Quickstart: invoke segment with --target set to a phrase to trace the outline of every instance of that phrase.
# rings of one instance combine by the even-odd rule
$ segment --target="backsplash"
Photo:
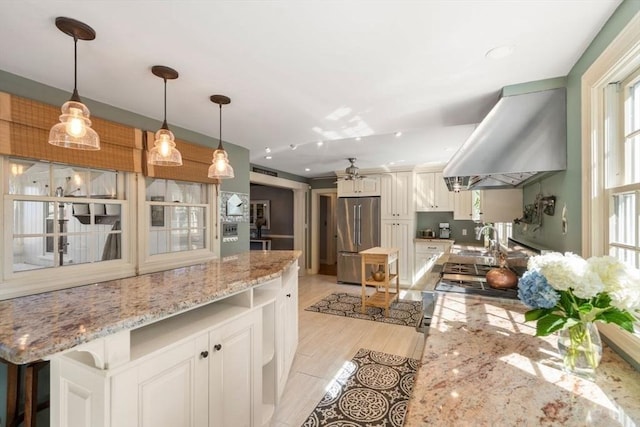
[[[446,222],[450,223],[451,233],[450,238],[456,241],[456,243],[474,243],[478,244],[481,242],[475,239],[474,229],[477,225],[474,221],[462,220],[453,220],[453,212],[418,212],[416,222],[416,237],[419,230],[423,230],[429,228],[436,232],[436,238],[438,234],[439,223]],[[467,235],[463,235],[463,230],[466,230]]]

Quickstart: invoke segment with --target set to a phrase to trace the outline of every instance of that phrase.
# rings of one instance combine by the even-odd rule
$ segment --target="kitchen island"
[[[617,425],[634,426],[640,424],[640,374],[605,344],[595,383],[562,372],[555,336],[535,337],[535,322],[524,323],[524,313],[527,309],[521,302],[442,292],[438,297],[430,329],[405,420],[405,427],[420,427],[428,425],[483,426],[503,425],[508,426],[542,425],[549,426],[610,426]]]
[[[262,425],[269,417],[286,380],[297,344],[297,261],[301,251],[252,251],[197,265],[8,300],[0,302],[0,357],[14,365],[22,365],[41,360],[51,360],[51,426],[152,426],[188,425],[195,420],[207,420],[215,410],[218,417],[248,425]],[[236,381],[244,383],[238,388]]]

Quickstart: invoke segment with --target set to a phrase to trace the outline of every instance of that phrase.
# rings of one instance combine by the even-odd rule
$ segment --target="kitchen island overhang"
[[[160,320],[231,296],[278,277],[301,256],[301,251],[251,251],[195,265],[93,284],[0,301],[0,358],[15,364],[23,364],[49,358],[54,354],[67,351],[79,345],[123,331],[137,328]]]
[[[453,293],[439,293],[419,370],[417,374],[405,421],[405,427],[432,425],[546,425],[569,426],[600,425],[640,425],[640,407],[637,400],[640,395],[640,373],[621,358],[609,347],[605,346],[595,382],[573,376],[562,371],[562,361],[558,355],[555,336],[535,337],[535,324],[524,322],[525,306],[519,302]]]

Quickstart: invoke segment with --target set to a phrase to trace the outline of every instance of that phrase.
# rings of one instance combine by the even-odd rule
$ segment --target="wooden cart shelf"
[[[392,302],[399,298],[398,255],[399,250],[396,248],[389,248],[375,247],[360,252],[361,257],[362,279],[362,313],[366,313],[366,307],[371,306],[385,308],[385,316],[389,317],[389,308]],[[379,281],[374,280],[372,276],[368,276],[368,266],[372,266],[376,270],[381,267],[385,274],[383,280]],[[368,297],[366,294],[366,286],[376,286],[376,292]],[[389,288],[395,280],[395,290]],[[395,266],[395,273],[391,272],[392,266]]]

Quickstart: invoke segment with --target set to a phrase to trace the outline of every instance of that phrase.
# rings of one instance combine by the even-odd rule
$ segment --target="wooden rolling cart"
[[[391,248],[375,247],[359,252],[361,256],[362,298],[362,313],[366,312],[366,306],[380,307],[385,309],[385,316],[389,317],[389,305],[399,297],[398,255],[399,251],[397,248]],[[384,271],[384,277],[380,280],[375,280],[373,276],[373,272],[378,271],[381,266]],[[376,292],[370,296],[366,295],[366,286],[376,286]],[[389,289],[393,281],[395,281],[395,291]],[[393,274],[391,271],[393,264],[395,268]]]

